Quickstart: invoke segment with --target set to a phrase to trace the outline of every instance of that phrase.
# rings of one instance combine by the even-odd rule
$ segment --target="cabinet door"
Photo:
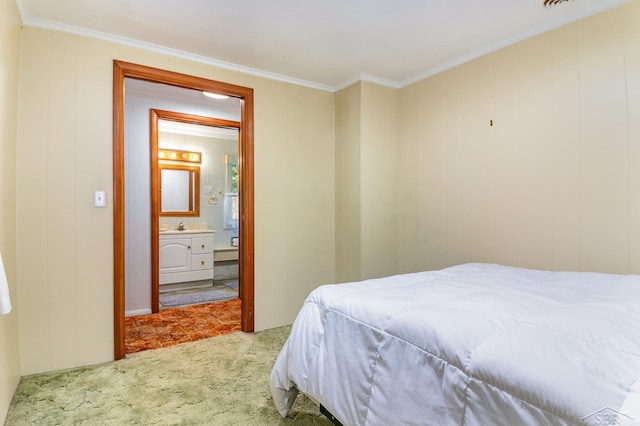
[[[195,238],[195,236],[192,240],[193,242],[192,253],[195,254],[209,253],[213,253],[213,237]]]
[[[191,239],[172,239],[168,240],[160,240],[159,253],[160,273],[179,272],[185,272],[191,270]]]

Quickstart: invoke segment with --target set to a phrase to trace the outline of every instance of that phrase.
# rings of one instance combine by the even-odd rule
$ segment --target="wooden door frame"
[[[150,109],[150,164],[151,176],[150,175],[151,200],[151,309],[153,314],[159,312],[159,220],[160,213],[159,204],[159,176],[158,153],[158,121],[163,120],[214,127],[220,127],[241,130],[241,122],[196,115],[157,109]]]
[[[224,94],[241,99],[241,123],[238,161],[240,180],[239,204],[240,208],[239,245],[239,280],[241,299],[241,330],[247,332],[254,332],[254,192],[253,117],[253,89],[126,62],[114,60],[113,65],[113,155],[114,273],[114,355],[115,359],[125,358],[125,332],[124,328],[125,300],[125,219],[124,132],[124,82],[127,77],[192,89]]]

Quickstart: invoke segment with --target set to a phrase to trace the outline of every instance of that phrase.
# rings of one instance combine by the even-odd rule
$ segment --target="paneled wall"
[[[3,149],[17,149],[16,193],[15,238],[8,230],[13,227],[11,212],[0,221],[0,243],[17,260],[18,302],[21,373],[27,374],[104,362],[113,357],[112,61],[116,59],[255,88],[255,203],[256,331],[292,322],[305,296],[320,284],[440,267],[468,261],[497,262],[528,267],[640,273],[640,133],[640,5],[637,1],[523,42],[398,90],[361,82],[335,94],[266,79],[137,48],[55,31],[24,27],[19,44],[13,2],[0,0],[12,25],[2,27],[3,65],[17,67],[15,50],[21,44],[18,102],[0,105],[0,119],[11,118],[11,107],[18,105],[17,143],[1,141]],[[2,380],[0,392],[13,386],[16,352],[10,350],[0,365],[12,377]],[[96,188],[108,191],[108,209],[94,209],[91,198]],[[15,324],[0,330],[1,348],[15,340]],[[0,88],[14,87],[18,79],[12,76]],[[0,191],[11,192],[3,182]]]
[[[333,94],[222,69],[206,64],[100,40],[25,26],[22,32],[18,122],[17,224],[20,348],[22,374],[28,374],[103,362],[113,358],[112,95],[112,65],[114,59],[150,66],[254,88],[255,106],[255,329],[260,330],[292,322],[306,295],[319,284],[334,281],[334,124]],[[108,201],[106,209],[93,208],[93,191],[97,189],[107,189]]]
[[[640,1],[632,3],[535,37],[422,81],[401,90],[400,209],[400,270],[407,271],[437,268],[468,261],[495,262],[534,268],[582,270],[640,274],[640,149]]]
[[[14,0],[0,0],[0,202],[0,249],[9,285],[10,296],[13,309],[8,315],[0,315],[0,424],[4,424],[5,417],[15,389],[20,379],[18,328],[18,293],[16,263],[16,206],[15,202],[16,192],[16,150],[17,142],[16,129],[17,118],[16,107],[18,100],[18,77],[21,21]]]
[[[335,211],[336,221],[336,279],[340,282],[355,281],[361,278],[361,210],[360,193],[361,189],[360,170],[361,107],[361,83],[356,83],[336,93],[335,97],[336,123],[336,156],[335,160],[336,180],[336,207]]]
[[[362,82],[361,153],[361,179],[360,198],[361,202],[362,274],[361,279],[385,276],[398,273],[398,235],[397,231],[398,193],[398,141],[399,99],[398,90],[366,82]]]
[[[340,283],[390,275],[398,273],[398,221],[397,217],[398,185],[398,162],[397,158],[398,142],[399,99],[397,90],[366,82],[358,82],[336,93],[336,278]]]

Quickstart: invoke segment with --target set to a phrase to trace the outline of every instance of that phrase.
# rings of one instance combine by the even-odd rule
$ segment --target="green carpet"
[[[235,333],[171,347],[132,354],[125,359],[95,366],[29,376],[22,378],[7,414],[5,426],[22,425],[237,425],[331,425],[330,421],[320,414],[318,408],[306,397],[299,395],[288,418],[282,418],[276,411],[269,389],[269,375],[276,357],[290,331],[289,326],[252,334]]]

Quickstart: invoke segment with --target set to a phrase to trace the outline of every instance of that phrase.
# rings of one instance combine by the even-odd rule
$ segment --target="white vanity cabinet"
[[[159,238],[159,285],[187,282],[191,281],[212,280],[214,276],[213,265],[213,230],[204,231],[200,230],[198,232],[188,231],[175,231],[161,232]]]

